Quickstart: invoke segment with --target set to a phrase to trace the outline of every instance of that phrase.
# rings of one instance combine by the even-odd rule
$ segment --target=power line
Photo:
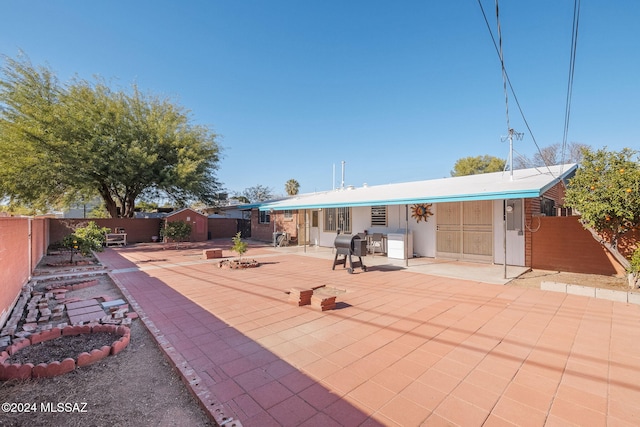
[[[503,78],[505,79],[510,89],[521,116],[529,133],[536,147],[542,158],[542,153],[521,106],[502,60],[501,49],[498,48],[493,32],[489,23],[484,9],[480,0],[478,2],[480,8],[486,25],[489,32],[496,51],[501,61],[503,74]],[[549,167],[545,161],[545,165],[549,173],[554,176]],[[498,0],[496,0],[496,9],[497,11]]]
[[[561,164],[564,164],[567,144],[570,117],[572,93],[575,70],[575,65],[579,22],[580,0],[574,0],[574,10],[572,31],[571,48],[570,57],[569,74],[567,86],[565,113],[561,157]]]

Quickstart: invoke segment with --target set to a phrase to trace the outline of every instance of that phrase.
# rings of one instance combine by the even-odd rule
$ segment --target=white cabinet
[[[388,258],[399,259],[405,259],[413,257],[413,239],[412,234],[410,231],[408,234],[402,233],[391,233],[387,234],[387,254]],[[408,244],[405,244],[405,240],[407,240]]]

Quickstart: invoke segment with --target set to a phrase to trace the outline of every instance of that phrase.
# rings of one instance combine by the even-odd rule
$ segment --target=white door
[[[510,265],[525,266],[524,231],[523,225],[524,221],[523,214],[523,199],[508,199],[506,203],[507,233],[506,243],[507,264]]]
[[[310,217],[309,226],[309,244],[315,246],[320,246],[319,223],[319,210],[309,210]]]

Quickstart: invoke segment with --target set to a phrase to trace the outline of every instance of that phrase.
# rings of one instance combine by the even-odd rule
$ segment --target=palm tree
[[[289,179],[285,184],[285,189],[286,193],[290,196],[297,195],[299,191],[300,184],[294,179]]]

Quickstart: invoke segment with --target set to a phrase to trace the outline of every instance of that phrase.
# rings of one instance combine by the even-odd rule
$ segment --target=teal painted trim
[[[272,210],[276,211],[289,210],[312,209],[350,207],[359,207],[379,205],[403,205],[425,203],[438,203],[467,201],[496,200],[526,198],[534,198],[539,197],[542,193],[536,188],[531,190],[517,190],[519,191],[460,195],[403,199],[387,200],[374,200],[359,202],[347,203],[322,203],[279,206],[276,204],[271,205],[267,204],[259,207],[259,211],[267,211]]]

